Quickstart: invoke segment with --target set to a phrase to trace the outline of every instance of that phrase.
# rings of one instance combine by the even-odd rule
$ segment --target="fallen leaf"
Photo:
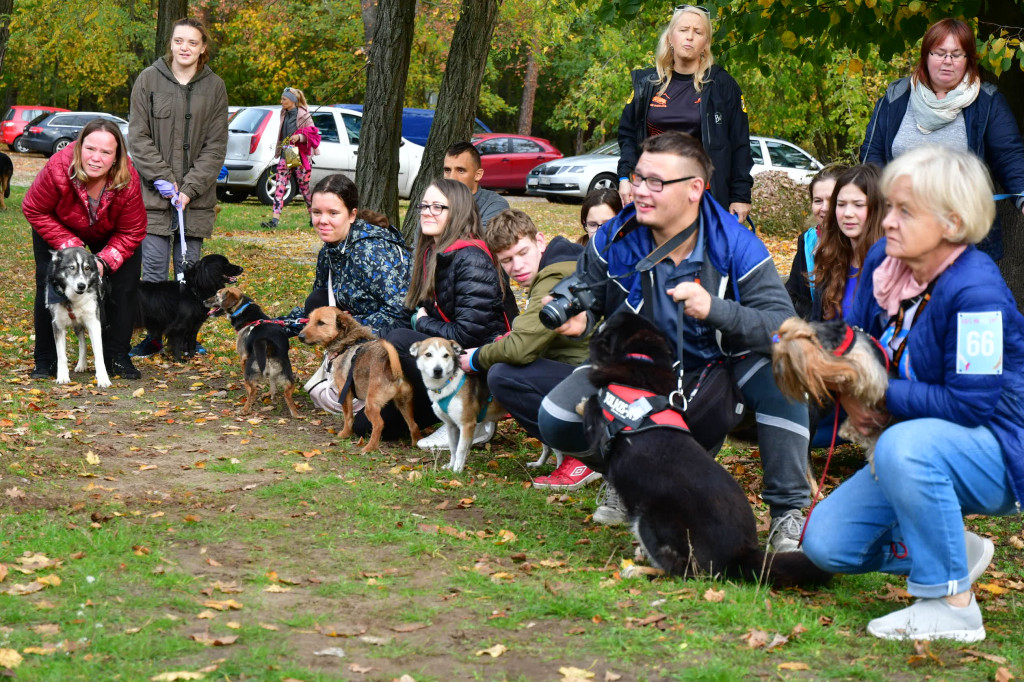
[[[363,666],[357,663],[353,663],[348,666],[348,668],[350,671],[355,673],[364,674],[374,669],[373,667],[367,666]]]
[[[810,666],[808,664],[800,662],[785,662],[778,665],[777,668],[780,670],[801,671],[810,670]]]
[[[226,583],[219,581],[215,581],[212,586],[215,589],[226,594],[235,594],[242,593],[244,590],[240,587],[234,581]]]
[[[570,666],[563,666],[558,669],[558,671],[563,677],[561,682],[583,682],[594,678],[595,674],[591,671]]]
[[[144,471],[153,470],[158,468],[157,465],[149,464],[144,464],[139,466],[138,471]]]
[[[205,610],[196,615],[198,619],[212,619],[216,617],[216,613],[210,610]]]
[[[905,601],[911,599],[911,594],[904,589],[888,583],[885,587],[886,593],[878,597],[884,601],[890,601],[894,602]]]
[[[745,634],[741,636],[741,639],[746,642],[749,648],[759,648],[765,646],[770,640],[770,635],[765,631],[757,629],[751,629]]]
[[[415,631],[429,627],[429,623],[416,622],[412,623],[408,623],[392,626],[390,629],[396,632],[402,633],[406,633]]]
[[[99,465],[101,461],[99,457],[90,450],[86,453],[85,458],[87,463],[91,465]]]
[[[200,680],[205,678],[205,674],[198,672],[176,671],[159,674],[150,678],[150,682],[175,682],[183,680]]]
[[[501,644],[496,644],[489,648],[476,651],[475,656],[489,655],[493,658],[497,658],[509,650],[507,647]]]
[[[219,611],[223,611],[231,609],[236,610],[240,610],[244,608],[244,605],[232,599],[222,601],[211,600],[209,601],[203,602],[202,606],[214,609]]]
[[[615,673],[611,671],[606,671],[604,678],[605,682],[616,682],[622,678],[622,675]]]
[[[235,643],[239,637],[238,635],[220,636],[214,636],[207,632],[190,634],[189,638],[206,646],[227,646]]]
[[[1007,658],[970,649],[964,649],[963,653],[972,655],[994,663],[1003,664],[1007,663]]]
[[[341,658],[345,656],[343,649],[336,647],[330,647],[325,649],[313,652],[315,656],[331,656]]]
[[[141,398],[145,393],[145,388],[141,387],[137,389],[132,393],[133,397],[137,398]]]
[[[277,626],[272,624],[260,622],[258,624],[260,628],[271,631],[278,631],[281,629]]]
[[[995,682],[1009,682],[1015,678],[1011,672],[1007,668],[1003,667],[999,667],[997,670],[994,678]]]
[[[24,660],[22,656],[14,649],[0,648],[0,668],[6,668],[10,669],[17,668]]]
[[[242,626],[240,622],[234,621],[230,621],[226,623],[225,622],[225,626],[231,629],[240,629]]]
[[[710,588],[704,593],[703,597],[706,601],[713,602],[722,602],[725,597],[725,590],[715,590],[714,588]]]
[[[978,589],[997,595],[1005,594],[1011,591],[995,583],[981,583],[983,584],[977,584]]]
[[[772,639],[768,644],[765,651],[770,651],[775,649],[789,642],[789,638],[777,632]]]
[[[22,653],[26,654],[43,655],[52,655],[57,651],[56,647],[26,647],[22,649]]]
[[[0,563],[0,582],[3,582],[6,578],[8,574],[8,567],[4,564]]]
[[[517,536],[512,532],[505,529],[500,529],[497,534],[497,539],[494,544],[501,545],[512,543],[517,540]]]
[[[13,486],[5,490],[5,494],[9,497],[13,499],[23,498],[26,496],[24,492],[15,486]]]
[[[333,637],[354,637],[364,634],[367,630],[366,626],[359,624],[347,624],[345,625],[338,625],[318,626],[317,630],[324,636]]]
[[[38,624],[40,625],[31,626],[29,629],[36,634],[43,636],[54,635],[59,633],[59,625],[55,624]]]
[[[293,589],[289,587],[283,587],[277,584],[271,584],[262,591],[272,593],[284,593],[289,592]]]
[[[25,584],[12,584],[1,592],[14,596],[21,596],[34,593],[44,589],[45,585],[34,580],[33,582]]]
[[[311,466],[306,462],[299,462],[297,463],[293,463],[293,468],[296,472],[301,473],[309,472],[313,470]]]

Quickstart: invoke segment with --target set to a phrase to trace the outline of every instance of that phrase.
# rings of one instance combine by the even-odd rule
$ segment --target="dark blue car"
[[[22,137],[22,144],[29,152],[40,152],[49,157],[76,140],[83,127],[95,118],[105,118],[117,124],[123,136],[127,137],[128,129],[128,121],[104,112],[59,112],[41,114],[27,124]]]
[[[402,125],[401,136],[421,146],[425,146],[436,110],[432,109],[404,108],[402,116]],[[493,131],[479,119],[475,119],[473,134],[488,133]],[[336,104],[332,106],[363,112],[363,105],[344,104]]]

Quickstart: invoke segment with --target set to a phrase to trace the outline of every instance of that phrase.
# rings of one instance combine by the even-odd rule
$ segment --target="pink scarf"
[[[876,301],[891,316],[896,314],[902,301],[912,299],[925,291],[929,283],[937,277],[954,262],[967,247],[962,244],[957,246],[924,283],[919,283],[914,277],[911,268],[895,257],[887,256],[873,274],[873,290]]]

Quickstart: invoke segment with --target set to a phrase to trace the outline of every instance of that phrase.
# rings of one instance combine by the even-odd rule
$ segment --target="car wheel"
[[[59,138],[54,144],[52,153],[55,154],[59,152],[70,144],[71,144],[71,140],[67,138]]]
[[[218,200],[227,203],[240,203],[246,200],[250,193],[248,190],[233,188],[227,188],[219,187],[216,189]]]
[[[268,206],[272,206],[276,189],[276,165],[272,165],[263,172],[257,182],[256,189],[257,196],[261,203]],[[289,205],[298,192],[297,184],[293,175],[289,181],[289,186],[283,198],[283,205]]]
[[[29,153],[32,151],[24,144],[23,137],[19,135],[13,142],[9,147],[14,151],[20,153]]]
[[[597,175],[589,186],[588,194],[596,190],[612,189],[617,190],[618,188],[618,183],[617,179],[613,174],[607,173]]]

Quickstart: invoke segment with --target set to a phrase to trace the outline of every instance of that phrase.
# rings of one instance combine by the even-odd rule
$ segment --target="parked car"
[[[7,110],[0,124],[0,140],[7,145],[9,149],[22,154],[30,151],[22,146],[20,138],[29,122],[44,113],[65,112],[70,110],[64,108],[36,105],[14,105]]]
[[[275,179],[278,157],[275,152],[280,124],[280,104],[242,108],[230,119],[226,161],[227,176],[218,180],[218,197],[225,202],[240,202],[254,192],[263,204],[272,205],[276,186]],[[340,172],[354,179],[362,119],[361,113],[332,106],[309,105],[311,116],[321,135],[320,155],[313,157],[311,187],[326,175]],[[403,139],[400,146],[398,187],[401,198],[408,198],[422,159],[423,147]],[[299,189],[293,177],[284,198],[284,204],[290,203]]]
[[[567,157],[555,162],[549,162],[532,170],[527,180],[527,194],[545,196],[554,201],[564,198],[571,199],[581,199],[594,189],[618,188],[617,166],[619,155],[618,143],[614,141],[605,144],[586,155]],[[766,171],[784,171],[794,180],[802,184],[808,184],[810,180],[824,165],[798,146],[784,140],[759,136],[750,136],[750,148],[754,163],[751,172],[753,176]]]
[[[522,194],[526,188],[526,179],[531,170],[539,165],[562,157],[562,153],[546,139],[512,134],[488,133],[473,136],[471,141],[479,152],[484,173],[479,185],[485,188],[495,190],[502,189]]]
[[[421,146],[425,146],[433,121],[436,110],[432,109],[412,108],[403,108],[401,135],[406,139]],[[492,132],[478,117],[474,122],[473,134]],[[363,104],[336,104],[333,106],[363,113]]]
[[[41,152],[48,157],[59,151],[75,140],[84,126],[95,118],[104,118],[114,122],[126,138],[128,133],[128,122],[122,118],[103,112],[60,112],[41,114],[29,122],[21,138],[23,146],[29,151]]]

